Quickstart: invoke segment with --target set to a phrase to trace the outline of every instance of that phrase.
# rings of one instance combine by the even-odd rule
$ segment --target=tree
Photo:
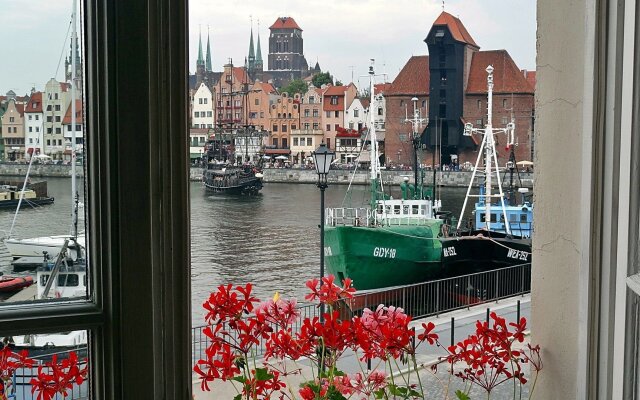
[[[338,80],[336,80],[335,83],[336,86],[341,86],[343,85],[342,81]]]
[[[302,94],[306,93],[308,88],[308,84],[302,80],[300,79],[297,79],[293,80],[286,86],[281,89],[281,92],[285,92],[292,96],[297,93]]]
[[[319,73],[314,75],[312,79],[312,82],[315,87],[319,88],[324,84],[333,84],[333,78],[328,71],[323,73]]]

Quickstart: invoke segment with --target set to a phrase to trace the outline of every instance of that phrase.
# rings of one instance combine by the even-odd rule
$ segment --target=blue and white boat
[[[446,274],[452,277],[464,270],[466,274],[491,269],[531,263],[531,236],[533,229],[533,205],[526,197],[528,189],[517,190],[522,200],[518,202],[516,193],[513,189],[513,174],[516,165],[514,153],[515,139],[514,131],[515,125],[512,121],[503,128],[493,128],[492,119],[493,66],[487,66],[488,97],[488,112],[486,128],[474,128],[472,124],[465,124],[465,135],[479,134],[483,136],[471,180],[469,184],[459,220],[456,227],[452,230],[451,236],[441,238],[442,250],[442,264]],[[503,190],[494,137],[498,134],[505,134],[511,151],[508,168],[511,172],[511,184],[508,193]],[[470,199],[475,199],[474,217],[471,221],[465,220],[464,216],[466,207]],[[476,177],[485,178],[477,195],[471,194]],[[468,227],[462,228],[464,222]]]

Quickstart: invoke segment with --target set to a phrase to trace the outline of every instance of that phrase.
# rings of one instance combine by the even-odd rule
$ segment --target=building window
[[[35,120],[38,121],[39,120],[39,116],[37,113],[35,116]]]
[[[307,139],[307,146],[312,146],[312,139],[313,138],[309,137]]]
[[[481,100],[477,100],[477,109],[480,110],[481,110],[482,106],[482,102]]]
[[[331,96],[330,104],[333,105],[337,105],[338,103],[338,96]]]
[[[33,120],[32,119],[32,115],[29,115],[28,118],[29,121]]]
[[[501,123],[504,125],[506,125],[508,122],[508,118],[506,117],[502,117],[501,119]]]
[[[62,128],[59,127],[55,128],[56,135],[57,134],[61,134],[61,129]]]
[[[339,127],[339,124],[335,124],[334,127],[335,129],[333,130],[337,131]]]
[[[195,118],[199,118],[200,116],[200,112],[196,111],[195,114]]]
[[[315,98],[314,96],[310,96],[309,98],[309,102],[310,104],[314,104],[315,102]]]
[[[274,132],[278,132],[278,125],[273,125],[273,127],[272,131]]]
[[[282,132],[287,132],[287,125],[282,125]]]
[[[331,113],[330,111],[326,111],[326,116],[327,118],[331,118]]]
[[[313,129],[315,130],[319,129],[319,124],[317,123],[313,123]]]
[[[204,98],[204,100],[203,98],[204,104],[208,104],[208,98]]]
[[[353,122],[349,122],[349,129],[353,129],[354,128],[354,124]]]
[[[503,108],[505,108],[506,110],[507,106],[507,99],[503,99],[502,104],[503,104]]]
[[[55,105],[54,109],[56,110],[54,111],[60,111],[61,109],[60,105]]]
[[[476,122],[476,126],[478,127],[482,127],[483,125],[483,121],[482,119],[478,119],[474,122]]]
[[[55,116],[55,122],[59,122],[61,121],[61,117],[59,116]]]
[[[203,99],[201,98],[197,99],[199,100],[199,104],[203,104]]]
[[[314,118],[315,117],[318,117],[319,115],[319,113],[317,109],[314,109],[312,114]]]
[[[339,118],[339,111],[334,111],[334,116],[335,118]]]
[[[207,117],[212,117],[212,111],[207,111]]]
[[[288,147],[287,138],[282,138],[282,146],[283,148],[287,148]]]
[[[359,111],[358,109],[354,109],[354,111],[353,116],[355,117],[359,117]]]
[[[331,138],[327,138],[326,141],[327,139],[327,148],[329,148],[330,150],[331,146]]]
[[[293,146],[298,146],[299,140],[297,137],[294,137],[293,140]]]
[[[30,134],[32,132],[32,128],[30,125],[29,130]]]
[[[259,99],[257,97],[255,100],[255,105],[259,105],[260,103]]]
[[[406,142],[408,138],[408,135],[405,133],[401,133],[397,136],[399,136],[399,141],[402,142]]]
[[[294,123],[293,125],[292,123],[291,128],[293,130],[297,129],[297,127]]]
[[[9,117],[9,122],[14,122],[14,117]]]
[[[331,131],[331,127],[330,124],[326,124],[326,130],[327,132]]]
[[[309,130],[310,126],[310,125],[309,123],[305,123],[304,125],[304,129],[307,130]]]
[[[305,109],[304,112],[304,117],[309,117],[310,115],[310,111],[309,109]]]
[[[272,141],[272,145],[276,147],[277,149],[278,145],[278,138],[273,138]]]
[[[383,109],[382,107],[378,107],[378,115],[381,116],[383,115]]]

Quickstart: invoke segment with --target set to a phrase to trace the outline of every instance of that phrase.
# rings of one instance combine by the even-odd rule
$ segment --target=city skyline
[[[433,22],[442,11],[443,2],[434,0],[397,0],[392,8],[383,0],[355,1],[311,0],[302,4],[284,0],[277,6],[257,0],[249,0],[240,5],[192,0],[190,6],[189,71],[194,74],[198,48],[198,32],[202,30],[203,46],[206,46],[207,27],[211,36],[211,45],[214,71],[220,71],[230,57],[235,65],[242,66],[248,52],[250,29],[253,21],[254,41],[260,35],[264,60],[268,53],[268,27],[280,16],[294,17],[303,30],[305,55],[311,67],[318,61],[322,70],[331,72],[335,78],[345,83],[352,81],[361,87],[371,58],[375,58],[377,73],[386,73],[390,83],[411,56],[428,54],[424,40]],[[71,11],[71,0],[67,3],[33,0],[29,2],[11,2],[3,5],[4,11],[0,18],[0,35],[16,38],[5,42],[5,54],[12,54],[13,61],[3,65],[0,81],[0,95],[12,89],[19,95],[27,94],[33,86],[40,91],[51,77],[64,80],[64,56],[68,54],[69,42],[67,35]],[[507,49],[521,69],[535,69],[535,0],[508,1],[504,0],[466,1],[458,0],[444,2],[444,10],[460,18],[482,50]],[[61,58],[63,46],[66,52]]]

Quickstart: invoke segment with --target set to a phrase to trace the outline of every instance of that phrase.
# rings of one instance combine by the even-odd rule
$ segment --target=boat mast
[[[413,164],[414,172],[414,184],[415,186],[414,199],[422,199],[422,185],[418,189],[418,150],[420,146],[421,133],[422,129],[422,123],[426,121],[427,125],[429,120],[421,117],[420,110],[417,105],[419,99],[413,96],[412,100],[413,106],[413,118],[411,119],[405,118],[405,122],[410,122],[412,125],[412,138],[414,150],[413,158],[414,166]]]
[[[469,197],[480,197],[470,195],[470,191],[474,181],[482,154],[484,149],[485,179],[484,203],[485,209],[485,229],[490,230],[491,218],[491,197],[500,197],[502,212],[506,233],[511,234],[509,223],[507,217],[503,191],[499,171],[495,146],[494,133],[507,133],[509,145],[513,143],[514,132],[514,124],[510,123],[504,128],[494,129],[492,126],[492,105],[493,81],[493,74],[494,68],[490,65],[485,69],[488,74],[487,78],[488,98],[488,116],[486,126],[484,130],[475,128],[469,123],[465,124],[464,133],[465,136],[470,136],[474,133],[483,134],[483,140],[481,144],[476,162],[465,198],[457,228],[459,229],[464,216],[465,210]],[[492,162],[495,166],[495,172],[497,180],[498,194],[492,196],[491,189],[492,176],[493,167]]]
[[[377,137],[376,135],[373,110],[377,108],[375,106],[374,81],[374,75],[375,75],[373,63],[375,59],[371,59],[371,64],[369,68],[370,92],[369,126],[370,142],[371,140],[370,151],[370,169],[371,191],[371,205],[372,211],[376,207],[378,184],[378,178],[380,174],[380,169],[379,165]]]
[[[71,39],[72,57],[71,86],[71,128],[71,151],[72,199],[72,226],[71,237],[75,240],[77,239],[78,221],[78,196],[76,184],[76,128],[77,124],[76,111],[76,65],[77,37],[77,0],[73,0],[72,27],[72,35]]]

